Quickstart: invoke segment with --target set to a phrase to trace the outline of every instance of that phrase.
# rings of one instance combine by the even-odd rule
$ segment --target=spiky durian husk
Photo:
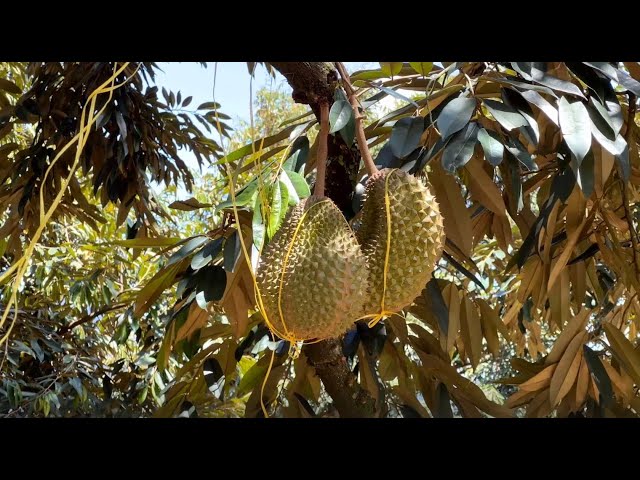
[[[430,278],[437,262],[441,256],[445,239],[443,221],[436,201],[429,188],[419,179],[401,170],[384,169],[372,176],[367,183],[362,214],[362,223],[356,234],[366,258],[369,271],[369,288],[364,307],[364,315],[371,315],[381,313],[381,303],[383,291],[383,277],[387,244],[387,214],[385,204],[385,182],[388,176],[389,207],[391,222],[391,234],[386,291],[384,299],[384,311],[391,312],[398,311],[410,304],[421,292]]]
[[[311,197],[303,201],[289,212],[281,227],[262,253],[257,273],[257,282],[264,309],[269,321],[280,334],[286,334],[298,340],[330,338],[338,336],[346,331],[358,317],[362,309],[366,290],[367,270],[365,259],[353,232],[342,214],[332,201],[326,198]],[[281,305],[283,324],[278,306],[278,296],[282,287]],[[288,250],[289,254],[281,287],[282,273]],[[295,233],[302,218],[302,224],[295,235]]]

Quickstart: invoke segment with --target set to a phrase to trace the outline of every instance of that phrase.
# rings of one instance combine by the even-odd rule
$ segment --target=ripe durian
[[[257,272],[257,283],[264,313],[278,335],[291,340],[322,339],[336,337],[345,332],[358,317],[362,309],[367,288],[367,270],[365,258],[352,230],[333,201],[325,197],[311,196],[292,209],[287,215],[281,227],[262,253]]]
[[[421,293],[431,276],[437,262],[442,254],[445,237],[442,217],[437,203],[428,186],[416,177],[398,169],[384,169],[372,175],[367,183],[362,213],[362,223],[356,234],[366,258],[369,271],[369,285],[362,317],[373,318],[372,324],[379,320],[382,315],[398,311],[410,304]],[[390,229],[386,219],[390,217]]]

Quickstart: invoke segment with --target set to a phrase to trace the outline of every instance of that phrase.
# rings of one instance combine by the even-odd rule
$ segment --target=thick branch
[[[310,364],[314,366],[341,417],[373,417],[377,415],[376,402],[369,392],[362,388],[349,368],[346,360],[342,353],[341,339],[331,339],[315,344],[306,345],[304,349]],[[309,104],[318,118],[320,117],[320,103],[326,101],[330,106],[333,101],[333,91],[336,85],[337,77],[333,64],[325,62],[269,62],[286,77],[293,89],[293,97],[296,102]],[[326,171],[325,193],[345,214],[349,219],[353,214],[351,204],[352,193],[354,189],[360,164],[360,156],[357,148],[347,146],[340,135],[328,135],[328,157]]]
[[[328,62],[270,62],[270,64],[280,72],[287,80],[293,90],[292,97],[296,103],[308,104],[312,106],[318,106],[324,98],[330,105],[333,101],[333,92],[334,88],[332,84],[337,80],[337,76],[334,65]],[[314,111],[319,111],[314,108]]]
[[[341,418],[368,418],[376,416],[376,401],[368,392],[360,386],[348,367],[347,360],[342,354],[341,339],[331,339],[315,344],[310,344],[304,347],[307,358],[324,384],[326,390],[333,400],[335,406],[339,413]]]

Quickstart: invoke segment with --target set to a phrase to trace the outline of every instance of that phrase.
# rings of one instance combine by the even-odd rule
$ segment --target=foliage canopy
[[[393,62],[349,75],[366,118],[364,132],[378,167],[398,168],[429,180],[444,218],[446,248],[432,278],[413,304],[370,329],[360,321],[343,338],[304,347],[293,357],[287,343],[271,336],[256,306],[252,276],[261,248],[272,239],[288,209],[310,195],[315,178],[319,100],[331,101],[327,191],[351,223],[357,223],[366,179],[357,143],[355,116],[333,65],[313,62],[248,64],[282,73],[292,86],[296,106],[281,93],[259,92],[254,126],[242,125],[234,134],[221,105],[212,101],[190,109],[191,97],[163,89],[159,98],[152,63],[130,64],[116,80],[121,84],[90,132],[81,162],[30,259],[30,268],[21,285],[14,285],[10,271],[39,225],[39,209],[50,207],[73,163],[75,149],[67,150],[43,185],[42,176],[54,156],[77,134],[81,110],[91,92],[114,72],[114,63],[0,63],[0,264],[0,308],[18,287],[17,321],[1,352],[0,412],[4,415],[261,416],[260,397],[273,416],[532,417],[600,416],[635,417],[640,413],[640,299],[640,167],[637,101],[640,91],[640,64],[633,62]],[[212,167],[197,179],[180,156],[183,149],[192,151],[200,165]],[[397,100],[393,109],[378,108],[385,96]],[[244,256],[240,238],[250,247],[250,259]],[[0,326],[2,336],[8,332],[10,320]],[[233,215],[232,184],[238,216]]]

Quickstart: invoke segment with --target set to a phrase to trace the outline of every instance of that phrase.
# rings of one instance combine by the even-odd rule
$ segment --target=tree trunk
[[[347,360],[342,353],[342,339],[330,339],[315,344],[305,345],[304,350],[307,358],[318,374],[341,417],[376,417],[379,413],[378,403],[368,391],[362,388],[348,366]],[[326,62],[269,62],[273,67],[283,74],[293,89],[292,98],[298,103],[309,104],[318,118],[320,99],[333,103],[333,95],[338,77],[333,64]],[[355,187],[360,163],[360,153],[356,146],[352,147],[347,146],[340,135],[329,135],[327,169],[325,195],[333,200],[347,218],[352,217],[352,193]]]

